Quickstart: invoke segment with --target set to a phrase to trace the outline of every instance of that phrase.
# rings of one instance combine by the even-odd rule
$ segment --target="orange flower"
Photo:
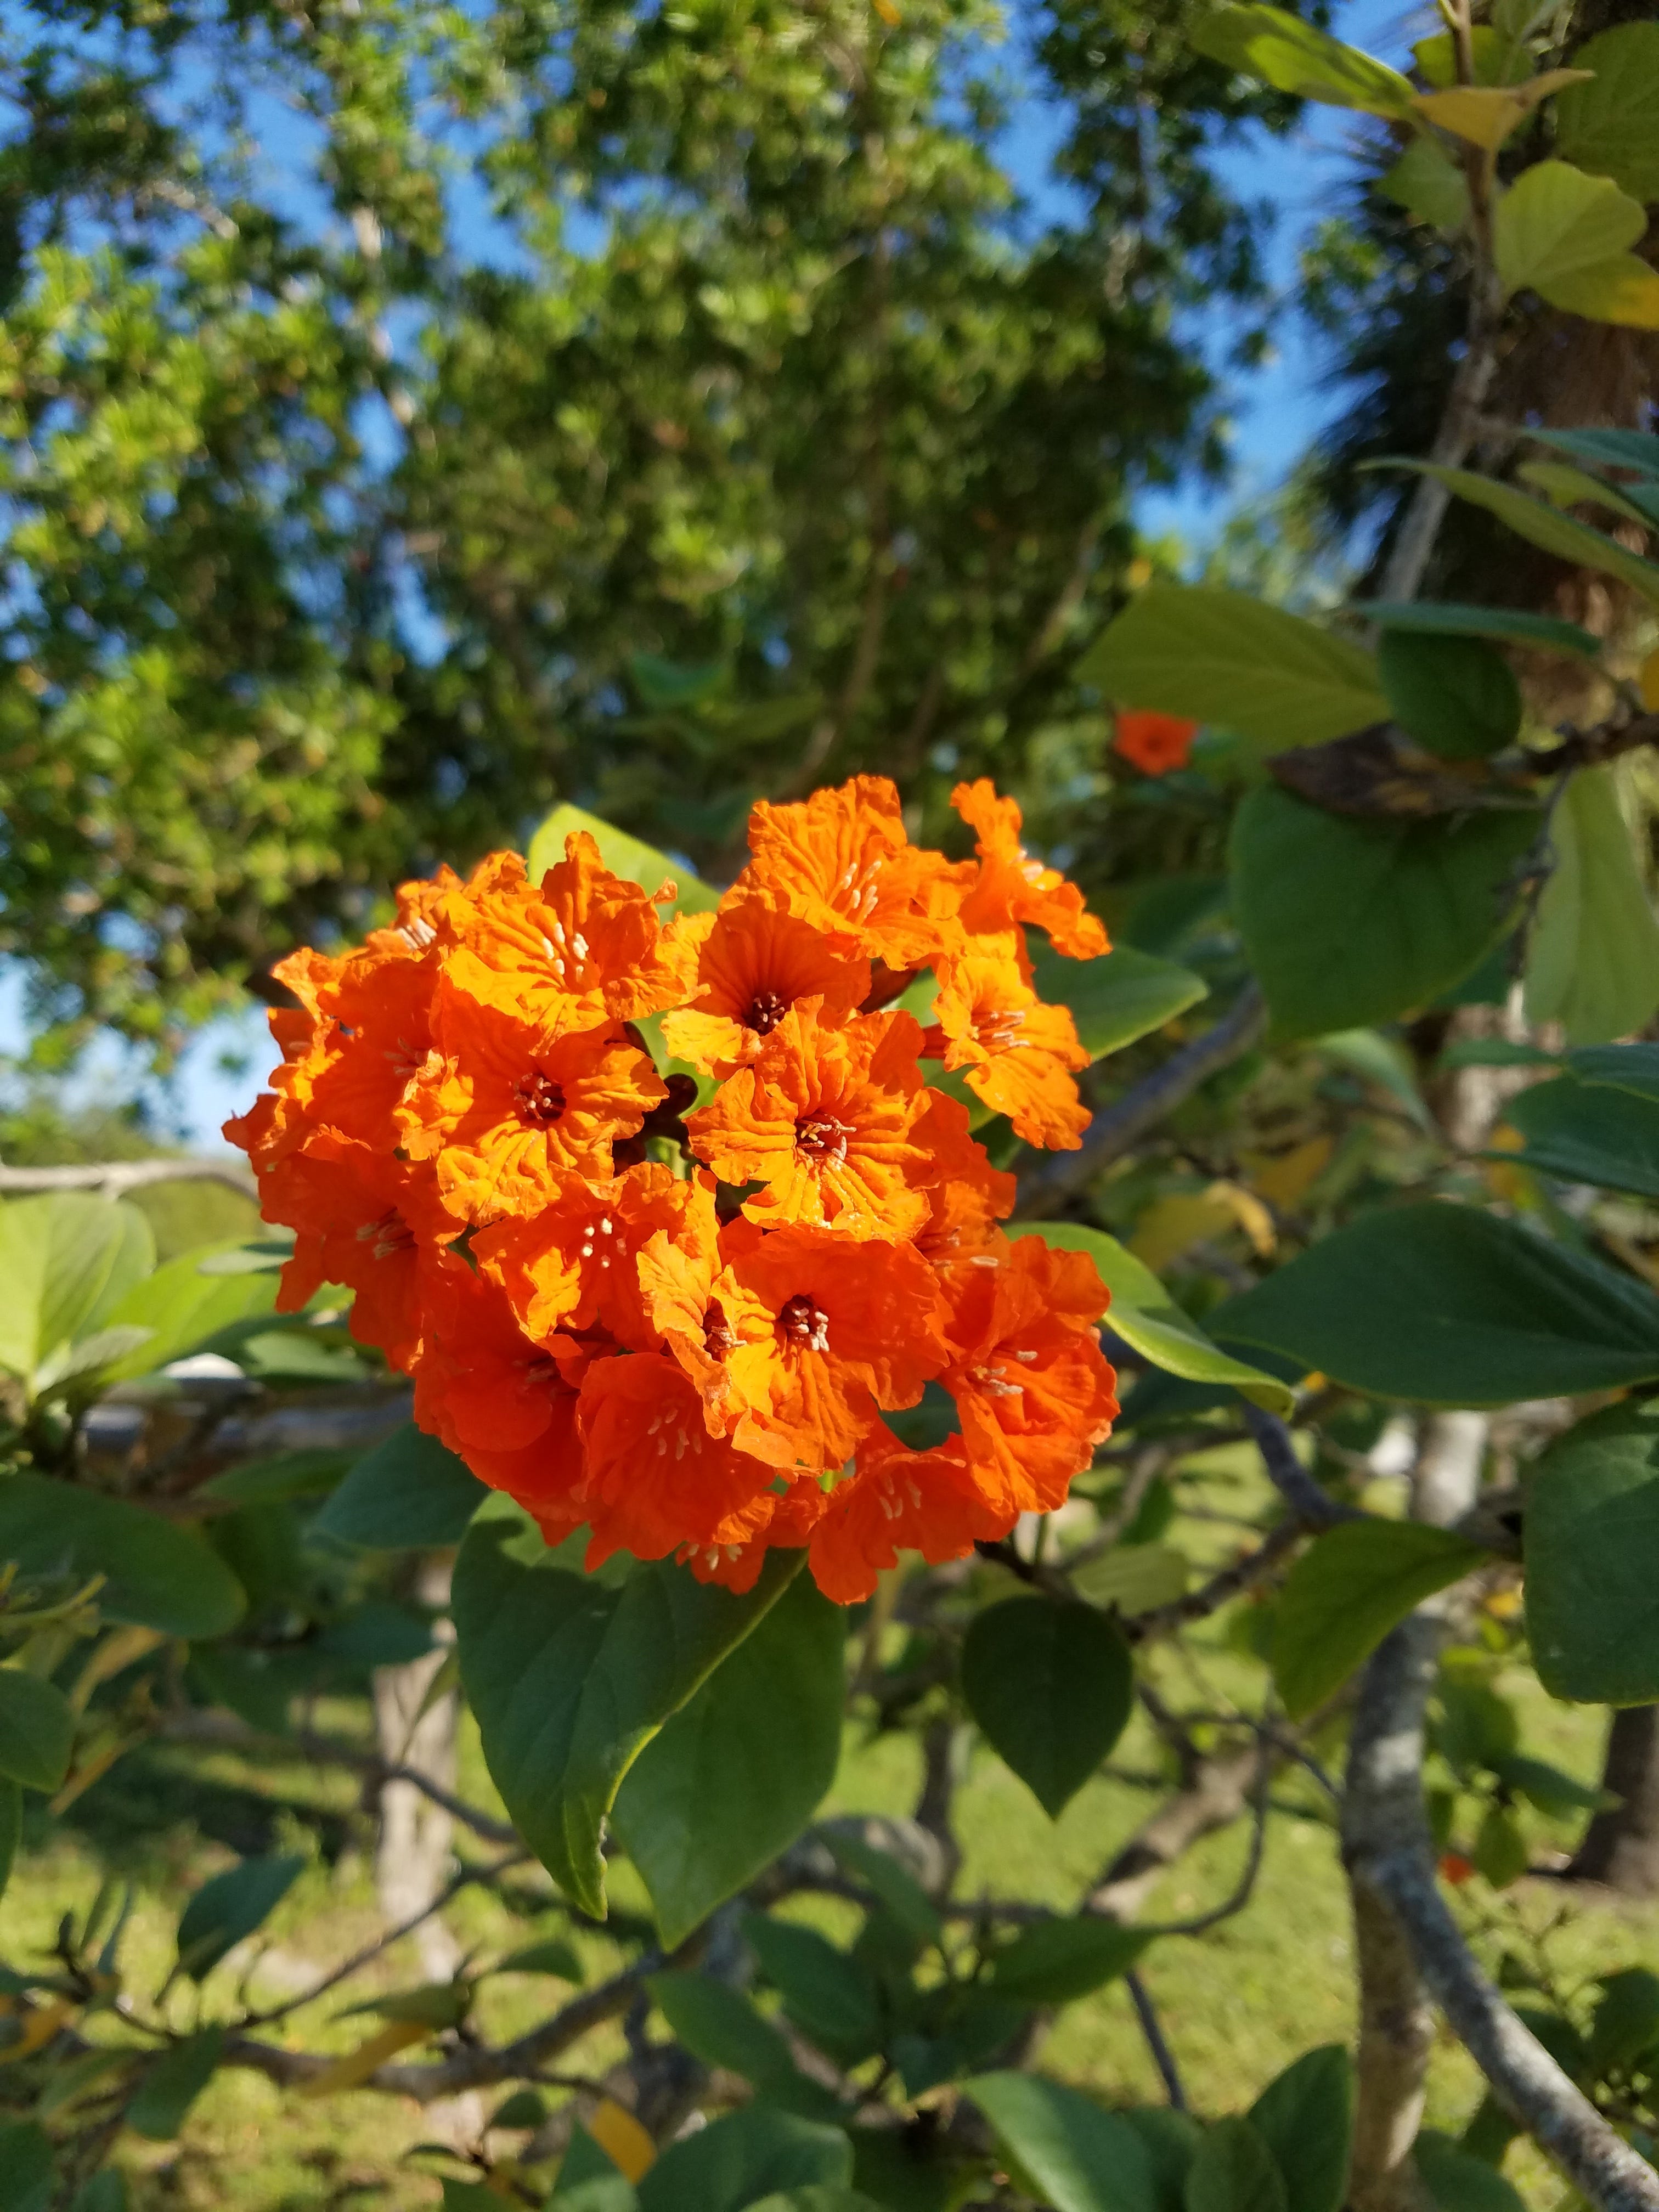
[[[733,1403],[743,1408],[732,1435],[735,1444],[777,1467],[815,1472],[841,1468],[875,1423],[878,1410],[913,1406],[949,1357],[940,1330],[942,1300],[933,1273],[912,1247],[857,1241],[810,1227],[789,1226],[772,1231],[732,1258],[714,1286],[733,1341],[724,1363]]]
[[[963,1068],[969,1085],[987,1105],[1008,1115],[1017,1133],[1029,1142],[1054,1149],[1078,1149],[1089,1117],[1069,1071],[1089,1064],[1068,1008],[1041,1002],[1021,972],[1018,939],[1013,933],[975,939],[969,951],[941,963],[934,1009],[945,1042],[945,1064],[948,1069]]]
[[[457,1228],[438,1205],[429,1178],[382,1149],[324,1131],[258,1171],[262,1213],[266,1219],[288,1224],[296,1231],[295,1249],[283,1267],[276,1308],[283,1312],[299,1311],[324,1283],[341,1284],[355,1291],[349,1326],[360,1341],[379,1347],[395,1367],[408,1369],[420,1349],[437,1271],[461,1266],[443,1250]]]
[[[883,1424],[860,1445],[853,1476],[836,1485],[810,1536],[809,1567],[823,1595],[840,1603],[855,1603],[871,1595],[880,1571],[896,1565],[900,1549],[915,1551],[933,1565],[967,1555],[978,1538],[1005,1534],[1015,1516],[992,1511],[969,1477],[960,1438],[924,1452],[908,1448]]]
[[[482,863],[467,885],[444,902],[443,921],[460,941],[445,960],[446,977],[483,1005],[501,1010],[543,1030],[549,1039],[643,1016],[672,1004],[684,994],[690,951],[665,936],[651,894],[605,870],[592,836],[578,832],[566,840],[566,857],[532,886],[517,854],[496,854]]]
[[[779,1490],[767,1488],[722,1522],[707,1546],[686,1546],[678,1555],[701,1582],[718,1583],[740,1594],[753,1587],[770,1548],[798,1549],[805,1544],[826,1507],[827,1498],[817,1478],[809,1475],[797,1477]]]
[[[736,1344],[720,1296],[719,1279],[726,1263],[738,1253],[754,1249],[762,1233],[742,1218],[722,1227],[715,1213],[712,1179],[700,1174],[692,1183],[676,1186],[689,1195],[678,1231],[658,1231],[641,1249],[637,1263],[638,1283],[645,1314],[702,1395],[707,1425],[713,1434],[725,1434],[735,1417],[725,1361]]]
[[[918,1119],[914,1133],[933,1156],[938,1179],[929,1190],[930,1219],[915,1237],[918,1248],[942,1273],[967,1261],[997,1237],[996,1224],[1012,1212],[1017,1194],[1017,1177],[992,1166],[984,1147],[971,1137],[968,1109],[960,1101],[942,1091],[929,1091],[926,1111]]]
[[[768,1039],[755,1063],[728,1079],[709,1105],[686,1117],[691,1145],[722,1179],[735,1185],[760,1181],[766,1188],[743,1205],[745,1216],[762,1224],[799,1223],[828,1226],[848,1237],[902,1238],[915,1233],[929,1215],[924,1186],[934,1179],[933,1161],[911,1133],[927,1098],[916,1064],[923,1034],[912,1015],[897,1011],[853,1019],[839,1029],[823,1024],[816,1000],[794,1008]]]
[[[1116,715],[1114,749],[1149,776],[1159,776],[1186,766],[1200,723],[1152,710],[1120,710]]]
[[[1114,1374],[1100,1351],[1095,1326],[1109,1297],[1087,1255],[1050,1249],[1039,1237],[1027,1236],[1006,1243],[1000,1267],[963,1269],[949,1283],[952,1308],[946,1331],[953,1348],[953,1363],[940,1379],[957,1401],[969,1471],[988,1503],[998,1511],[1050,1510],[1064,1501],[1070,1478],[1088,1466],[1116,1414]]]
[[[594,1534],[586,1559],[590,1568],[621,1547],[641,1558],[659,1559],[686,1542],[708,1545],[725,1522],[773,1482],[774,1468],[708,1431],[697,1385],[672,1357],[631,1353],[593,1362],[581,1389],[579,1419],[587,1462],[582,1501]]]
[[[506,1219],[474,1236],[471,1249],[482,1270],[506,1290],[528,1335],[547,1344],[556,1335],[601,1327],[629,1348],[655,1350],[662,1333],[648,1314],[640,1283],[639,1254],[660,1236],[678,1243],[690,1230],[700,1200],[712,1213],[712,1200],[658,1163],[643,1163],[606,1182],[571,1179],[557,1197],[532,1215]]]
[[[792,1006],[808,997],[817,999],[830,1020],[850,1015],[871,990],[870,967],[850,935],[828,933],[769,893],[729,896],[716,914],[685,917],[673,925],[671,935],[696,947],[696,970],[689,1006],[665,1016],[663,1033],[670,1052],[707,1072],[724,1078],[753,1060]]]
[[[805,802],[783,806],[759,801],[751,812],[749,836],[752,860],[739,885],[775,890],[792,908],[828,928],[849,928],[866,953],[900,970],[933,959],[960,939],[957,913],[974,872],[970,863],[954,866],[937,853],[909,844],[896,787],[886,778],[860,776],[836,790],[820,790]]]
[[[451,988],[447,976],[436,1007],[434,1049],[410,1086],[396,1117],[410,1158],[434,1159],[443,1201],[459,1219],[480,1223],[539,1211],[574,1180],[610,1178],[612,1139],[632,1134],[666,1091],[650,1060],[613,1027],[547,1035],[517,1016]]]
[[[999,797],[988,778],[957,786],[951,793],[951,806],[977,831],[978,876],[963,906],[963,924],[970,933],[1002,932],[1018,923],[1034,923],[1046,930],[1058,951],[1077,958],[1095,957],[1109,951],[1106,930],[1098,920],[1085,911],[1082,892],[1059,872],[1030,857],[1020,842],[1022,813],[1016,800]]]

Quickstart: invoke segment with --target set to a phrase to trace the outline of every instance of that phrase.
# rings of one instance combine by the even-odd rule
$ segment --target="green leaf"
[[[961,1658],[962,1686],[969,1711],[987,1739],[1006,1763],[1032,1790],[1054,1820],[1110,1752],[1128,1723],[1133,1703],[1133,1667],[1128,1644],[1107,1617],[1085,1603],[1020,1595],[976,1613],[967,1632]]]
[[[1404,76],[1363,51],[1343,43],[1284,9],[1264,4],[1228,4],[1200,19],[1189,34],[1194,48],[1230,67],[1299,97],[1401,119],[1410,117],[1414,88]]]
[[[1297,617],[1231,590],[1153,582],[1137,593],[1081,662],[1078,675],[1122,705],[1152,708],[1216,724],[1276,749],[1322,742],[1384,719],[1388,710],[1372,658],[1358,646]]]
[[[196,1532],[124,1500],[27,1472],[0,1477],[0,1560],[14,1560],[29,1576],[63,1574],[81,1580],[104,1576],[97,1602],[106,1619],[156,1628],[164,1634],[192,1638],[216,1637],[234,1627],[244,1611],[243,1592],[229,1570]]]
[[[1637,253],[1625,252],[1588,267],[1569,271],[1535,289],[1555,307],[1594,321],[1641,330],[1659,330],[1659,273]],[[1622,508],[1624,504],[1604,492],[1599,495],[1603,504]],[[1656,527],[1652,519],[1644,516],[1645,527]]]
[[[223,2027],[213,2026],[170,2047],[149,2066],[125,2114],[127,2124],[138,2134],[155,2141],[170,2141],[179,2134],[189,2109],[210,2079],[222,2056],[225,2037]]]
[[[1626,252],[1643,234],[1647,226],[1644,210],[1607,178],[1590,176],[1561,160],[1546,160],[1529,166],[1498,200],[1494,228],[1494,247],[1498,270],[1506,294],[1530,288],[1549,299],[1553,283]]]
[[[1540,1456],[1528,1480],[1524,1528],[1527,1615],[1533,1658],[1546,1688],[1556,1698],[1619,1705],[1659,1701],[1659,1585],[1652,1569],[1659,1551],[1659,1401],[1614,1404],[1571,1429]]]
[[[1395,720],[1413,738],[1437,757],[1448,759],[1479,758],[1503,750],[1518,734],[1523,713],[1519,684],[1508,663],[1491,644],[1477,638],[1421,635],[1393,629],[1384,633],[1378,653],[1378,667]]]
[[[68,1770],[76,1723],[67,1699],[51,1681],[13,1666],[0,1667],[0,1774],[24,1786],[49,1794],[59,1788]]]
[[[1656,504],[1656,512],[1649,514],[1636,496],[1612,486],[1607,481],[1573,465],[1546,459],[1523,462],[1516,472],[1524,481],[1538,489],[1558,507],[1567,507],[1583,503],[1595,504],[1648,530],[1659,526],[1659,495],[1650,488],[1643,495]]]
[[[1583,1783],[1547,1763],[1522,1753],[1502,1754],[1492,1762],[1492,1770],[1504,1787],[1553,1818],[1563,1818],[1577,1812],[1607,1809],[1618,1802],[1610,1793],[1594,1784]]]
[[[44,2130],[32,2122],[0,2127],[0,2212],[49,2212],[57,2172],[54,2148]]]
[[[1638,1042],[1583,1048],[1569,1053],[1568,1064],[1572,1073],[1584,1084],[1613,1088],[1659,1103],[1659,1045]]]
[[[1468,227],[1471,207],[1467,175],[1438,140],[1425,135],[1413,137],[1402,154],[1375,181],[1376,190],[1405,210],[1413,221],[1431,225],[1450,237],[1459,234]]]
[[[1234,912],[1250,962],[1267,995],[1277,1037],[1287,1041],[1392,1020],[1425,1006],[1467,974],[1510,927],[1518,908],[1519,865],[1536,838],[1540,817],[1529,810],[1425,821],[1379,822],[1333,815],[1272,785],[1249,793],[1236,814],[1231,844]]]
[[[780,1991],[788,2014],[805,2036],[843,2065],[854,2064],[878,2047],[882,2034],[881,2012],[875,1987],[857,1960],[838,1949],[817,1930],[765,1914],[750,1912],[744,1920],[744,1935],[767,1978]]]
[[[109,1381],[120,1381],[150,1373],[198,1350],[217,1348],[217,1340],[251,1321],[273,1313],[278,1289],[277,1275],[268,1273],[209,1271],[208,1262],[225,1261],[247,1249],[234,1241],[185,1251],[134,1284],[108,1316],[112,1325],[135,1325],[146,1330],[145,1340],[110,1368]]]
[[[1531,1087],[1513,1097],[1504,1109],[1506,1121],[1525,1139],[1525,1150],[1516,1157],[1528,1168],[1559,1179],[1659,1198],[1659,1103],[1607,1085],[1586,1084],[1570,1074]]]
[[[1294,1406],[1294,1394],[1284,1382],[1222,1351],[1176,1304],[1153,1272],[1115,1239],[1084,1224],[1046,1221],[1017,1227],[1017,1233],[1037,1235],[1055,1249],[1086,1251],[1112,1296],[1105,1324],[1150,1364],[1189,1380],[1235,1387],[1265,1409],[1283,1414]]]
[[[1045,1002],[1065,1004],[1073,1014],[1081,1045],[1095,1060],[1154,1031],[1209,994],[1204,979],[1175,963],[1121,945],[1096,959],[1080,962],[1066,958],[1039,942],[1032,944],[1033,987]]]
[[[125,2176],[115,2169],[106,2168],[102,2172],[96,2174],[77,2192],[71,2203],[70,2212],[129,2212],[130,2201]]]
[[[1151,2161],[1138,2134],[1124,2118],[1107,2112],[1083,2094],[1030,2074],[1000,2072],[971,2078],[962,2085],[963,2093],[982,2110],[1022,2183],[1038,2201],[1059,2212],[1158,2212]]]
[[[638,2200],[633,2187],[601,2145],[578,2123],[573,2129],[569,2144],[561,2165],[550,2205],[559,2208],[559,2212],[637,2212]]]
[[[332,1488],[353,1462],[349,1451],[315,1446],[240,1463],[202,1484],[194,1494],[235,1505],[276,1504],[319,1495]]]
[[[564,859],[566,837],[583,831],[594,837],[604,865],[614,874],[653,892],[667,879],[676,885],[675,911],[705,912],[717,907],[720,894],[699,878],[689,866],[678,865],[663,853],[574,805],[562,804],[552,811],[533,835],[526,856],[526,871],[533,882]]]
[[[990,1981],[995,1994],[1022,2004],[1060,2005],[1081,1998],[1129,1970],[1151,1939],[1145,1932],[1101,1917],[1081,1916],[1032,1923],[995,1954]]]
[[[1607,535],[1515,488],[1472,471],[1401,459],[1376,465],[1397,466],[1435,477],[1457,495],[1490,512],[1522,538],[1567,562],[1615,576],[1650,601],[1659,603],[1659,564],[1644,560]]]
[[[845,2131],[755,2103],[721,2118],[667,2147],[637,2185],[641,2212],[738,2212],[769,2195],[812,2185],[847,2187],[853,2179],[853,2150]]]
[[[1413,2148],[1413,2160],[1437,2212],[1526,2212],[1525,2200],[1492,2164],[1465,2151],[1444,2136],[1425,2129],[1419,2133]]]
[[[1355,2086],[1352,2062],[1344,2046],[1334,2045],[1315,2048],[1301,2055],[1264,2090],[1249,2112],[1249,2120],[1269,2150],[1284,2179],[1288,2212],[1341,2212],[1346,2190],[1353,2124]]]
[[[1477,1870],[1493,1888],[1505,1889],[1527,1871],[1530,1855],[1526,1838],[1512,1814],[1495,1803],[1487,1808],[1474,1841],[1472,1856]]]
[[[1642,203],[1659,201],[1659,26],[1650,21],[1624,24],[1591,39],[1572,56],[1573,66],[1595,72],[1591,81],[1567,87],[1558,98],[1555,112],[1557,149],[1563,157],[1583,168],[1607,175]]]
[[[727,1655],[640,1753],[616,1796],[612,1826],[647,1886],[665,1946],[673,1947],[797,1838],[833,1782],[840,1753],[845,1694],[845,1611],[823,1597],[806,1575],[798,1575],[748,1635]]]
[[[883,2212],[873,2199],[858,2191],[836,2185],[811,2185],[768,2196],[754,2203],[750,2212]]]
[[[489,1492],[457,1455],[409,1422],[359,1459],[313,1523],[313,1533],[364,1548],[392,1550],[446,1547],[460,1542],[477,1509]]]
[[[706,2065],[735,2073],[763,2090],[793,2081],[799,2074],[787,2041],[739,1990],[702,1972],[679,1970],[652,1977],[647,1984],[676,2039]]]
[[[1549,835],[1555,861],[1539,902],[1527,954],[1524,1006],[1529,1024],[1560,1021],[1572,1046],[1611,1042],[1645,1025],[1659,1002],[1659,929],[1621,811],[1610,767],[1581,769],[1571,778],[1552,816]]]
[[[1335,1691],[1373,1651],[1390,1630],[1425,1598],[1468,1573],[1485,1556],[1481,1547],[1444,1530],[1419,1522],[1366,1520],[1343,1523],[1322,1533],[1297,1561],[1285,1585],[1276,1616],[1272,1659],[1273,1677],[1289,1717],[1304,1718]]]
[[[1070,1581],[1077,1593],[1098,1607],[1115,1609],[1128,1619],[1174,1602],[1184,1595],[1191,1578],[1191,1563],[1180,1550],[1155,1542],[1132,1542],[1126,1539],[1071,1571]]]
[[[891,1854],[848,1826],[830,1823],[819,1830],[819,1838],[845,1872],[867,1887],[898,1927],[917,1944],[939,1943],[944,1931],[944,1921],[937,1906],[909,1871]]]
[[[1371,1212],[1333,1233],[1209,1316],[1222,1342],[1270,1347],[1352,1388],[1376,1396],[1449,1407],[1499,1406],[1536,1397],[1619,1388],[1659,1376],[1659,1298],[1639,1282],[1515,1224],[1467,1206],[1427,1201]]]
[[[0,1364],[28,1383],[52,1354],[108,1325],[128,1290],[155,1268],[155,1243],[148,1220],[136,1207],[80,1193],[65,1192],[8,1200],[0,1205]]]
[[[1639,1966],[1619,1971],[1601,1978],[1601,1994],[1592,2016],[1587,2047],[1588,2067],[1595,2081],[1604,2080],[1613,2071],[1625,2069],[1646,2052],[1659,2036],[1659,1977]]]
[[[1493,638],[1549,648],[1592,660],[1600,659],[1601,641],[1580,626],[1564,619],[1509,610],[1429,602],[1353,602],[1346,611],[1387,631]]]
[[[1250,2119],[1235,2117],[1216,2121],[1205,2130],[1186,2179],[1185,2212],[1289,2212],[1286,2181],[1268,2144]]]
[[[20,1785],[0,1777],[0,1898],[4,1895],[21,1843],[22,1799]]]
[[[307,1863],[296,1856],[269,1856],[244,1859],[238,1866],[209,1880],[191,1897],[181,1916],[176,1935],[179,1966],[194,1980],[201,1982],[229,1950],[257,1929],[281,1900]]]
[[[1526,434],[1532,442],[1545,444],[1597,468],[1614,468],[1638,473],[1647,481],[1659,484],[1659,434],[1620,429],[1559,430],[1529,428]]]
[[[623,1778],[648,1741],[762,1620],[799,1568],[801,1553],[772,1553],[754,1589],[741,1598],[665,1561],[640,1568],[620,1589],[558,1567],[527,1516],[504,1498],[491,1497],[475,1516],[460,1550],[453,1581],[453,1609],[462,1675],[493,1781],[525,1838],[580,1909],[602,1918],[605,1907],[601,1847],[604,1826]]]
[[[1199,2123],[1188,2113],[1165,2106],[1132,2108],[1121,2115],[1139,2136],[1150,2162],[1158,2212],[1183,2212],[1185,2184],[1203,2133]]]

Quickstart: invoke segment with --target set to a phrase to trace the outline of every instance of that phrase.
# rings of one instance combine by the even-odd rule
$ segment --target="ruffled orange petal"
[[[925,1452],[908,1449],[884,1425],[877,1428],[860,1447],[853,1475],[834,1486],[810,1537],[810,1569],[823,1594],[839,1604],[858,1603],[872,1594],[879,1573],[897,1565],[900,1550],[917,1552],[932,1565],[964,1557],[977,1540],[1005,1534],[1013,1520],[992,1510],[969,1478],[960,1438]]]
[[[977,878],[963,906],[963,926],[971,933],[1001,931],[1028,921],[1043,928],[1059,952],[1079,958],[1098,957],[1109,950],[1104,925],[1085,911],[1081,890],[1057,871],[1032,858],[1021,844],[1022,814],[1016,800],[998,796],[988,778],[957,786],[951,793],[951,805],[976,831],[980,865]]]
[[[961,941],[958,908],[974,872],[971,864],[953,865],[934,852],[909,844],[896,787],[886,778],[860,776],[836,789],[819,790],[804,802],[784,805],[759,801],[750,814],[749,839],[752,859],[739,885],[776,893],[797,913],[851,930],[866,952],[898,970],[931,961]]]
[[[1018,1133],[1029,1142],[1054,1149],[1078,1149],[1089,1117],[1069,1071],[1089,1064],[1068,1009],[1040,1001],[1021,973],[1017,940],[1010,934],[974,939],[971,951],[943,963],[933,1008],[945,1041],[945,1066],[963,1070],[967,1083],[988,1106],[1009,1116]]]
[[[664,1036],[672,1054],[721,1078],[753,1060],[792,1007],[810,998],[820,1001],[826,1020],[838,1020],[850,1014],[870,992],[870,964],[846,929],[829,930],[794,912],[775,894],[728,895],[715,915],[696,917],[696,971],[688,1006],[664,1017]]]
[[[645,1559],[662,1557],[685,1542],[709,1544],[720,1526],[773,1481],[775,1470],[707,1431],[700,1392],[678,1363],[665,1354],[629,1354],[593,1363],[581,1388],[579,1418],[587,1465],[582,1498],[592,1531],[589,1566],[621,1548]]]
[[[641,1255],[659,1237],[677,1249],[706,1206],[712,1221],[712,1200],[696,1185],[678,1180],[660,1163],[643,1163],[606,1182],[569,1182],[558,1197],[533,1214],[506,1219],[474,1235],[471,1249],[480,1268],[507,1291],[529,1336],[548,1345],[558,1335],[601,1328],[633,1349],[655,1350],[664,1335],[647,1308],[641,1281]]]

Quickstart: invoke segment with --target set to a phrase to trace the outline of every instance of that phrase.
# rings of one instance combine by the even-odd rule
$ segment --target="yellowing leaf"
[[[1591,176],[1564,161],[1550,160],[1529,167],[1499,200],[1495,215],[1494,246],[1498,269],[1507,294],[1528,287],[1547,296],[1553,283],[1626,252],[1642,235],[1646,227],[1645,210],[1608,178]]]
[[[639,2120],[618,2103],[607,2098],[600,2102],[589,2124],[589,2133],[630,2182],[637,2182],[655,2161],[656,2151],[653,2139]]]
[[[1613,488],[1587,471],[1565,464],[1551,461],[1534,461],[1523,464],[1517,471],[1518,477],[1538,488],[1554,504],[1564,508],[1581,504],[1598,504],[1650,530],[1654,526],[1650,517]]]
[[[0,2049],[0,2065],[9,2064],[27,2057],[48,2043],[71,2016],[75,2008],[70,2000],[58,1998],[44,2005],[32,2007],[24,2013],[21,2032],[15,2040]]]
[[[1127,1246],[1133,1255],[1157,1273],[1180,1259],[1199,1244],[1238,1227],[1243,1230],[1258,1252],[1265,1255],[1272,1250],[1276,1238],[1271,1217],[1260,1200],[1232,1182],[1219,1179],[1202,1194],[1170,1194],[1155,1200],[1142,1216]]]
[[[1631,328],[1659,330],[1659,274],[1637,254],[1626,252],[1537,287],[1551,305],[1592,320]]]
[[[1272,1204],[1285,1209],[1294,1206],[1324,1171],[1334,1152],[1334,1140],[1327,1134],[1308,1139],[1286,1152],[1273,1155],[1247,1152],[1240,1156],[1251,1189]]]
[[[304,2085],[303,2094],[319,2097],[357,2086],[398,2053],[430,2037],[434,2031],[426,2023],[398,2021],[388,2024],[352,2052],[345,2055]]]
[[[1462,86],[1416,95],[1413,104],[1418,112],[1431,123],[1487,151],[1494,150],[1550,94],[1582,80],[1586,72],[1559,70],[1547,72],[1516,87]]]

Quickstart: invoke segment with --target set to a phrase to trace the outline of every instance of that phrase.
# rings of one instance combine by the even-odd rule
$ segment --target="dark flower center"
[[[778,1315],[777,1326],[786,1342],[818,1352],[827,1351],[829,1344],[829,1317],[809,1293],[795,1294],[782,1305]]]
[[[745,1026],[763,1036],[769,1034],[782,1020],[788,1010],[789,1001],[775,991],[763,989],[756,994],[744,1018]]]
[[[819,1161],[829,1159],[842,1163],[846,1158],[848,1139],[853,1133],[852,1127],[827,1115],[816,1115],[805,1117],[795,1124],[795,1142],[797,1150],[809,1158]]]
[[[535,1071],[520,1079],[514,1094],[519,1118],[527,1127],[546,1129],[556,1122],[565,1109],[566,1099],[564,1091],[557,1081],[542,1071]]]
[[[702,1328],[705,1349],[711,1357],[718,1360],[723,1359],[736,1348],[738,1340],[718,1301],[711,1301],[702,1316]]]

